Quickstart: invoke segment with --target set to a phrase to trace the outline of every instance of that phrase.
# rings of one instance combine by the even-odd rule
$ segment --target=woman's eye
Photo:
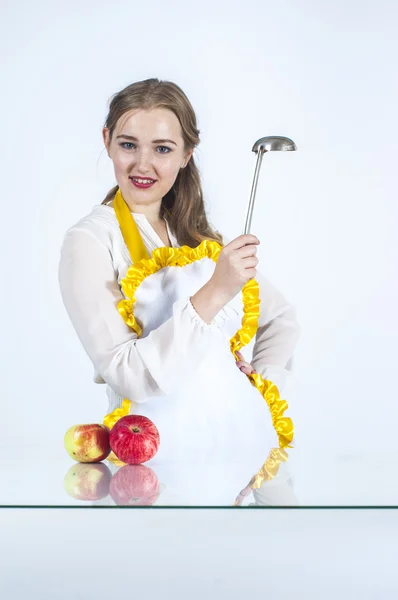
[[[120,144],[124,149],[129,150],[130,150],[132,146],[135,146],[135,144],[130,142],[125,142]],[[159,152],[166,154],[172,151],[172,149],[168,147],[164,146],[159,146],[157,147],[158,149],[160,148],[167,151],[168,152]]]
[[[172,151],[171,148],[164,146],[158,146],[158,148],[162,148],[167,150],[169,152],[161,152],[163,153],[167,153]]]

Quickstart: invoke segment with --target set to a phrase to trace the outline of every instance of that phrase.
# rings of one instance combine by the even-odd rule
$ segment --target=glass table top
[[[338,450],[310,448],[298,445],[288,449],[272,448],[256,470],[247,453],[241,461],[214,458],[203,462],[191,460],[157,462],[156,457],[142,465],[125,465],[112,456],[98,463],[76,463],[61,446],[49,455],[48,448],[41,446],[12,448],[1,447],[1,465],[0,503],[2,507],[202,507],[268,508],[273,507],[341,507],[398,506],[398,479],[396,475],[398,463],[398,453],[356,451],[339,453]]]

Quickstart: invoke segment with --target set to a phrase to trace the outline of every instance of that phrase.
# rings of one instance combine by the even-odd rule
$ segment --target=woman
[[[113,97],[103,131],[104,144],[113,163],[117,184],[107,195],[104,201],[67,231],[61,252],[59,279],[63,302],[78,336],[95,369],[95,383],[106,383],[110,413],[122,406],[124,398],[132,402],[129,411],[147,416],[158,426],[161,440],[158,458],[174,456],[212,456],[215,448],[219,456],[239,456],[242,448],[260,444],[262,451],[278,443],[267,404],[247,376],[256,372],[282,390],[298,335],[295,311],[272,285],[258,273],[256,251],[259,240],[253,235],[239,236],[221,249],[217,262],[205,256],[183,266],[166,266],[143,280],[135,292],[134,313],[127,315],[120,307],[125,297],[122,286],[138,248],[149,258],[159,252],[173,253],[201,251],[203,239],[213,249],[223,244],[223,237],[211,228],[206,217],[199,174],[192,154],[200,139],[195,114],[187,96],[172,82],[149,79],[128,86]],[[259,285],[261,306],[251,366],[239,354],[238,370],[230,350],[230,340],[240,328],[243,314],[242,287],[255,277]],[[136,234],[134,244],[129,237],[134,230]]]

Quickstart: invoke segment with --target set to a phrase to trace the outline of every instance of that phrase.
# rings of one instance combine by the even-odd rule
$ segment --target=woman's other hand
[[[236,363],[237,367],[244,373],[247,375],[253,374],[257,373],[248,362],[244,361],[244,359],[242,355],[238,350],[236,353],[239,358],[239,359]]]

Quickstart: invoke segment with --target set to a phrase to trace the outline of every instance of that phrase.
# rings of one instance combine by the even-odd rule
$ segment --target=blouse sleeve
[[[124,298],[113,266],[109,248],[90,231],[75,227],[67,232],[62,246],[58,272],[61,295],[67,312],[84,350],[103,379],[116,393],[135,402],[144,402],[150,397],[167,395],[173,392],[184,374],[193,375],[195,369],[205,358],[209,344],[219,343],[224,344],[222,330],[214,320],[209,325],[196,312],[188,296],[173,303],[173,316],[141,340],[126,324],[117,309],[118,302]]]
[[[296,310],[272,284],[257,270],[256,280],[259,284],[261,305],[258,329],[256,333],[251,366],[265,379],[272,381],[278,388],[282,395],[291,373],[293,354],[299,338],[300,330],[296,316]]]
[[[263,275],[257,268],[257,274],[255,278],[259,286],[260,304],[260,313],[251,362],[252,367],[265,379],[272,381],[278,387],[279,393],[283,393],[291,373],[293,361],[293,354],[299,338],[300,330],[296,316],[296,310],[272,284]],[[232,241],[223,236],[224,245]]]

